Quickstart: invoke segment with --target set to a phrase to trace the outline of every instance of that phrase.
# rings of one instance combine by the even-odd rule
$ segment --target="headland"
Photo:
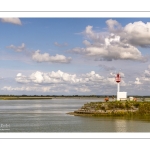
[[[150,117],[150,101],[109,101],[107,102],[93,102],[87,103],[79,109],[72,112],[66,113],[68,114],[78,116],[134,116],[145,115],[149,115]]]

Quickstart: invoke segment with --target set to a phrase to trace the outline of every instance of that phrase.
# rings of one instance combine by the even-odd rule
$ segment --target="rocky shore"
[[[86,116],[117,116],[134,115],[150,115],[150,102],[145,102],[139,101],[141,102],[127,101],[114,101],[110,102],[93,102],[84,104],[80,109],[76,110],[73,112],[72,112],[67,113],[71,115]]]

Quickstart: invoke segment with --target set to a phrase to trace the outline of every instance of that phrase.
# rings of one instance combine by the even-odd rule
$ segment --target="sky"
[[[150,18],[139,18],[134,18],[0,18],[0,37],[1,41],[0,48],[0,94],[21,95],[25,94],[30,95],[116,95],[117,89],[117,84],[115,81],[115,77],[118,72],[121,76],[120,91],[129,93],[127,95],[150,95],[150,51]]]

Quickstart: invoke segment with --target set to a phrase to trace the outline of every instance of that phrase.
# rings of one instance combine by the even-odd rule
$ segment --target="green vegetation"
[[[21,97],[19,98],[24,97],[40,97],[38,98],[42,97],[47,98],[45,97],[58,98],[105,98],[106,96],[106,95],[28,95],[22,94],[24,95],[0,95],[0,99],[2,97],[10,97],[8,98]],[[132,96],[137,98],[137,99],[145,101],[143,100],[150,100],[150,96],[136,96],[132,95]],[[112,96],[116,97],[116,95],[107,95],[107,97],[109,97],[110,101],[112,98]],[[129,95],[128,97],[130,97]]]
[[[84,98],[104,98],[103,94],[102,96],[90,95],[28,95],[22,94],[24,95],[0,95],[0,100],[28,100],[41,99],[45,99],[60,98],[79,98],[77,99]]]
[[[0,95],[0,100],[31,100],[44,99],[52,99],[52,97],[46,96],[41,96],[43,95],[39,96],[35,96],[37,95],[31,96],[23,95],[19,96],[11,95]]]
[[[139,107],[138,112],[142,115],[150,115],[150,102],[144,102],[140,104]]]
[[[83,115],[100,116],[133,116],[150,116],[150,102],[142,101],[112,101],[110,102],[93,102],[85,104],[78,110],[73,112],[68,114],[79,115]]]

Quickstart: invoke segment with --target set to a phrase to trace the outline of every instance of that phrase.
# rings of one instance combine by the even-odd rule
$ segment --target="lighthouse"
[[[121,77],[119,73],[118,72],[115,78],[116,83],[117,81],[117,101],[121,100],[120,101],[122,100],[126,100],[127,98],[127,92],[120,92],[120,87]]]
[[[115,79],[117,83],[117,92],[119,92],[120,88],[120,84],[119,84],[121,80],[121,77],[119,73],[118,73]]]

